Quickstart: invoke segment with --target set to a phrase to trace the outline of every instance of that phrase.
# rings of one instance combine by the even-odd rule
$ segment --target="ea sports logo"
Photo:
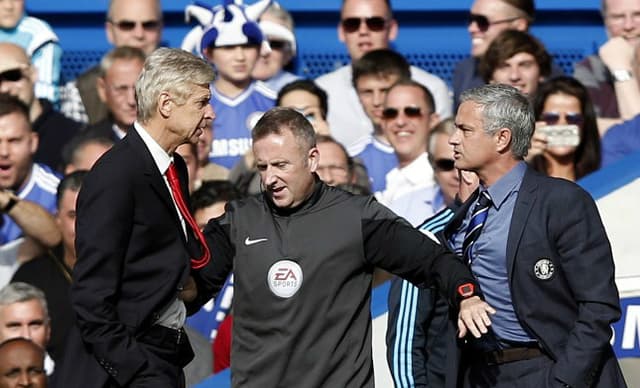
[[[283,298],[288,298],[294,295],[299,289],[303,281],[303,275],[301,267],[296,262],[289,260],[282,260],[273,264],[269,270],[267,282],[270,290],[276,295]]]

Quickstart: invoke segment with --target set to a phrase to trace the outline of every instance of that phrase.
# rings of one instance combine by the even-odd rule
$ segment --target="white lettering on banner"
[[[232,157],[244,155],[248,151],[250,150],[252,142],[250,138],[235,138],[231,139],[214,139],[212,143],[212,150],[209,156],[212,157],[221,157],[230,156]]]
[[[638,339],[640,336],[640,305],[628,305],[626,311],[624,325],[621,348],[625,350],[629,350],[633,348],[638,345]]]

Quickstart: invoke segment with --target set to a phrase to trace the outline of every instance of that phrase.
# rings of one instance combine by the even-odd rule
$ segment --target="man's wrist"
[[[10,212],[13,208],[18,202],[18,199],[15,197],[11,195],[10,194],[9,199],[6,204],[2,207],[1,211],[6,214],[6,213]]]

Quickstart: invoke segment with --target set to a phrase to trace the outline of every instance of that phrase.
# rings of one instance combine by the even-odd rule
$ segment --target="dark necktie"
[[[463,255],[469,264],[472,260],[472,248],[480,234],[487,217],[488,212],[492,202],[489,194],[486,190],[480,193],[478,202],[475,207],[468,226],[466,232],[462,247],[463,249]]]
[[[203,235],[201,231],[198,227],[185,202],[183,197],[177,172],[175,165],[171,163],[166,173],[167,178],[172,191],[175,202],[183,217],[191,228],[194,234],[199,241],[202,247],[203,253],[202,257],[198,259],[191,259],[191,267],[194,269],[198,269],[204,267],[210,260],[210,251]]]

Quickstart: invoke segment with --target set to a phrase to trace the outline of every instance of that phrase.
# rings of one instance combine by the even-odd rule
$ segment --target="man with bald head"
[[[141,49],[147,56],[161,44],[163,20],[160,0],[110,0],[105,23],[105,31],[108,41],[115,47],[128,46]],[[108,110],[106,106],[100,99],[96,90],[97,79],[100,75],[100,66],[96,65],[80,75],[77,79],[66,84],[61,91],[61,111],[67,116],[83,122],[87,122],[91,124],[99,122],[107,116]]]
[[[28,107],[29,120],[34,130],[38,135],[39,141],[38,147],[34,156],[34,161],[45,164],[54,169],[59,169],[62,161],[61,151],[64,146],[81,128],[81,124],[70,119],[55,110],[49,100],[36,97],[34,88],[37,78],[37,71],[31,63],[30,58],[22,47],[12,43],[0,43],[0,93],[5,93],[16,97]]]
[[[21,338],[14,338],[0,344],[0,388],[28,387],[33,388],[47,388],[47,382],[44,370],[44,350],[29,339]]]

